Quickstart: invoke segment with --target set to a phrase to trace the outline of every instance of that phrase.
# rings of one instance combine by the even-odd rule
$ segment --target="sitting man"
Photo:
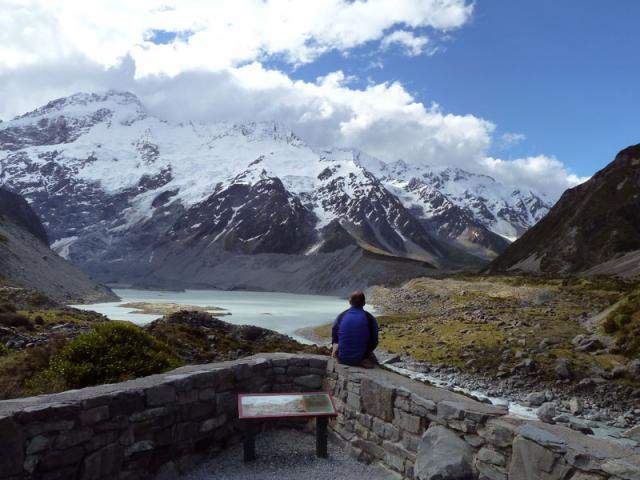
[[[373,352],[378,344],[378,325],[374,316],[364,310],[365,296],[363,292],[358,291],[351,294],[349,298],[350,308],[337,316],[332,328],[332,356],[342,364],[372,368],[377,364],[377,360]]]

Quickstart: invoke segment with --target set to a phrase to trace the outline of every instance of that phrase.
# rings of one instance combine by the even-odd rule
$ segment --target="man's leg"
[[[377,358],[373,352],[371,352],[368,356],[364,358],[361,364],[361,367],[370,369],[374,368],[378,365],[378,361]]]

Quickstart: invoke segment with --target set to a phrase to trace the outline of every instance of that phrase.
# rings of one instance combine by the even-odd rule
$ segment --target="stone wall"
[[[168,478],[241,438],[237,417],[237,392],[256,392],[315,390],[320,388],[326,371],[327,357],[310,355],[267,354],[238,361],[185,367],[166,373],[117,384],[99,386],[56,394],[0,402],[0,479],[139,479],[161,474]]]
[[[352,455],[364,461],[381,462],[393,471],[398,478],[418,478],[426,480],[478,478],[482,480],[599,480],[603,479],[622,480],[640,479],[640,453],[609,442],[576,432],[565,427],[512,417],[502,408],[478,402],[463,395],[438,388],[430,387],[382,369],[368,370],[340,365],[329,361],[326,385],[333,393],[340,415],[331,425],[334,438]]]
[[[157,476],[172,478],[242,437],[237,418],[237,393],[317,390],[323,386],[333,392],[340,415],[331,425],[332,435],[350,454],[364,461],[380,462],[390,470],[391,477],[428,479],[461,478],[536,480],[623,480],[640,479],[640,454],[560,426],[513,418],[502,408],[484,404],[447,390],[430,387],[382,369],[368,370],[338,365],[321,355],[264,354],[233,362],[184,367],[167,373],[120,383],[49,395],[0,402],[0,479],[137,479]]]

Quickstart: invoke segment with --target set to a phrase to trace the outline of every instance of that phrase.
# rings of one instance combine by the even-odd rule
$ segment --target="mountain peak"
[[[93,111],[103,108],[107,108],[111,110],[119,109],[123,107],[132,107],[139,114],[144,114],[145,110],[143,104],[135,94],[127,91],[120,91],[111,89],[102,94],[94,93],[79,92],[66,97],[62,97],[51,101],[44,105],[17,117],[13,120],[33,118],[58,114],[62,115],[67,114],[73,115],[85,111]]]

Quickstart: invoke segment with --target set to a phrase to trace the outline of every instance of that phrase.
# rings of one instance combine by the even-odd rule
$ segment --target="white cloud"
[[[526,187],[545,193],[553,200],[557,199],[564,190],[586,181],[590,177],[579,177],[569,171],[565,165],[555,158],[541,155],[511,160],[505,160],[489,157],[484,158],[481,163],[489,174],[508,184]]]
[[[354,88],[353,78],[340,71],[328,72],[314,81],[295,80],[283,72],[265,67],[265,59],[276,58],[295,64],[313,61],[319,54],[334,49],[347,54],[355,47],[378,41],[373,50],[382,55],[385,47],[397,43],[414,55],[432,49],[432,45],[414,31],[428,29],[435,34],[463,26],[472,13],[471,4],[464,0],[372,0],[366,1],[328,0],[322,2],[273,0],[237,0],[233,2],[184,0],[159,3],[151,0],[86,2],[77,0],[0,0],[4,15],[0,17],[0,118],[7,118],[36,107],[54,98],[78,92],[114,88],[136,92],[154,115],[173,120],[277,120],[288,125],[312,145],[355,147],[386,160],[404,159],[409,162],[459,166],[474,171],[484,171],[505,182],[542,189],[555,197],[561,189],[578,181],[558,160],[542,156],[511,161],[487,158],[495,127],[491,122],[473,115],[454,115],[418,101],[400,82],[371,82],[364,88]],[[149,41],[153,29],[194,34],[177,36],[172,43],[157,45]],[[520,141],[515,133],[510,141]],[[374,57],[371,64],[383,61]]]
[[[460,27],[468,22],[474,7],[465,0],[370,0],[366,1],[326,0],[322,1],[252,0],[217,1],[187,0],[156,1],[152,0],[93,0],[2,0],[3,15],[0,19],[0,70],[38,63],[79,53],[104,66],[114,66],[125,54],[131,54],[136,61],[138,76],[153,74],[175,75],[183,71],[194,69],[218,70],[257,60],[266,55],[280,55],[291,63],[308,63],[329,50],[345,51],[382,38],[387,30],[395,26],[403,26],[410,29],[425,28],[443,32]],[[155,44],[150,41],[152,29],[174,32],[193,32],[188,37],[180,36],[171,44]]]
[[[387,49],[392,45],[397,44],[403,46],[407,55],[410,56],[417,56],[423,53],[424,49],[429,43],[429,39],[425,36],[415,36],[412,32],[404,30],[396,30],[382,39],[381,46],[383,49]]]

